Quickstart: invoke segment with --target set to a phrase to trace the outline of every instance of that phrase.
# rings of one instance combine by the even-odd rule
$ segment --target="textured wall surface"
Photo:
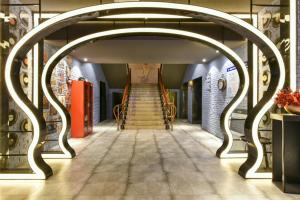
[[[187,70],[184,77],[183,82],[184,83],[202,76],[202,87],[203,92],[202,97],[202,128],[219,137],[224,137],[220,128],[220,115],[225,107],[235,94],[237,89],[236,85],[237,86],[239,82],[236,69],[227,73],[227,69],[232,67],[233,65],[225,56],[220,56],[206,64],[197,64],[188,66]],[[192,113],[192,90],[193,89],[189,88],[188,93],[188,119],[191,123]],[[224,91],[220,91],[217,84],[218,80],[223,77],[227,78],[227,87]],[[242,47],[235,50],[238,55],[244,60],[247,60],[247,51],[246,47]]]
[[[300,23],[300,3],[298,0],[297,2],[297,25],[298,29],[297,30],[297,51],[298,49],[297,54],[297,86],[299,89],[300,85],[300,38],[299,40],[300,36],[300,30],[299,32]]]
[[[79,61],[74,59],[73,62],[73,66],[71,72],[71,78],[75,80],[76,80],[80,77],[83,77],[87,79],[91,82],[93,83],[93,93],[94,97],[93,110],[93,123],[95,124],[99,122],[100,118],[100,81],[105,82],[106,84],[106,92],[108,97],[108,85],[106,79],[102,70],[101,65],[97,64],[87,63],[83,63]],[[107,101],[108,103],[108,98]]]

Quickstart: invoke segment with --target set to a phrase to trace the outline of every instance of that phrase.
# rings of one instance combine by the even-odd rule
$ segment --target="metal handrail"
[[[173,123],[176,117],[177,109],[173,102],[171,102],[169,98],[169,94],[168,90],[165,89],[162,79],[161,72],[161,68],[159,68],[158,71],[158,85],[161,93],[162,103],[164,115],[165,120],[166,124],[168,124],[171,128],[172,131],[173,129]]]
[[[126,84],[124,90],[122,99],[122,103],[114,106],[113,111],[114,116],[116,120],[117,126],[117,130],[120,130],[120,126],[122,129],[122,125],[124,124],[126,117],[126,112],[129,99],[129,95],[131,84],[131,70],[132,69],[128,68],[128,74]]]
[[[115,105],[113,109],[113,113],[116,120],[117,126],[117,130],[120,130],[121,123],[119,122],[123,121],[125,114],[124,116],[125,112],[125,106],[121,104],[117,104],[119,105]]]

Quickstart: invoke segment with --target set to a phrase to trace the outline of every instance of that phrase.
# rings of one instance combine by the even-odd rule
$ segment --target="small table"
[[[271,114],[272,124],[273,128],[272,139],[273,147],[272,145],[273,159],[273,182],[277,183],[277,184],[283,192],[288,193],[300,194],[300,115],[286,114]]]

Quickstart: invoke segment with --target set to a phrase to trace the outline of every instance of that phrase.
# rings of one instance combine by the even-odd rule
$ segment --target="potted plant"
[[[283,108],[289,113],[292,114],[296,114],[300,115],[300,91],[293,92],[292,90],[288,89],[284,89],[277,93],[277,98],[276,96],[275,103],[276,103],[278,107]]]

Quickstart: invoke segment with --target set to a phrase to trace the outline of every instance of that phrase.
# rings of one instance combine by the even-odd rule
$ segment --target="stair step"
[[[135,120],[135,121],[126,120],[125,126],[126,125],[154,125],[152,126],[159,125],[165,125],[164,121],[163,120],[159,121],[155,120],[156,121],[152,121],[148,120],[149,121],[142,120],[144,121],[139,121]]]
[[[130,93],[130,96],[133,97],[138,97],[136,96],[141,97],[145,97],[143,96],[152,97],[160,97],[160,94],[158,93],[143,93],[139,94],[135,93]]]
[[[135,109],[148,110],[153,110],[151,109],[156,110],[162,110],[162,106],[161,105],[159,106],[157,105],[156,107],[155,105],[145,106],[141,105],[143,106],[140,106],[136,104],[134,106],[132,105],[133,106],[128,106],[128,110],[134,109],[137,110]]]
[[[130,96],[136,96],[151,95],[157,95],[155,96],[159,95],[159,92],[130,92]]]
[[[131,89],[130,92],[159,92],[159,90],[157,89],[148,89],[144,88],[142,89]]]
[[[127,112],[127,116],[131,115],[132,116],[138,116],[142,115],[147,116],[163,116],[163,112],[146,112],[140,111],[142,112]]]
[[[151,126],[141,125],[143,126],[135,125],[125,125],[125,130],[135,129],[133,130],[140,129],[145,129],[160,130],[164,130],[167,128],[163,125],[157,126],[149,125]]]
[[[149,109],[145,108],[128,108],[127,113],[127,114],[134,113],[142,112],[147,113],[160,113],[164,112],[162,110],[162,108],[153,108]]]
[[[147,112],[149,111],[162,112],[162,107],[157,107],[159,106],[153,107],[146,107],[142,106],[139,106],[135,107],[130,107],[126,110],[130,112],[133,111],[142,111]]]
[[[158,87],[158,85],[156,84],[131,84],[131,87],[134,88],[143,87],[141,88],[150,87]]]
[[[144,105],[150,104],[148,105],[154,104],[158,104],[156,105],[160,104],[161,106],[161,101],[159,100],[137,100],[131,99],[133,100],[129,100],[128,104],[146,104]]]
[[[130,103],[127,105],[131,108],[160,108],[162,107],[160,103],[154,103],[150,104],[149,102],[149,104],[141,103]]]
[[[131,87],[131,90],[159,90],[157,86],[153,87]]]
[[[129,102],[128,107],[131,108],[148,108],[146,109],[155,108],[153,109],[158,108],[162,109],[162,105],[160,104],[146,104],[142,103],[138,104],[140,103],[134,104],[135,103],[131,104]]]
[[[150,92],[157,93],[160,91],[158,90],[153,90],[141,89],[135,90],[137,89],[131,89],[130,92],[135,92],[139,93]]]
[[[134,96],[130,95],[129,99],[132,100],[143,100],[152,101],[150,100],[155,101],[160,101],[161,100],[160,96]]]
[[[150,102],[157,101],[161,102],[161,101],[160,97],[129,97],[129,101],[132,101],[130,100],[135,101],[139,101]]]
[[[145,96],[147,95],[143,96],[137,96],[139,95],[135,96],[130,96],[129,99],[138,100],[150,100],[148,101],[155,100],[160,101],[160,96]]]
[[[132,89],[129,91],[134,92],[159,92],[159,90],[157,89]]]
[[[146,113],[138,112],[127,112],[127,116],[125,117],[154,117],[159,116],[159,117],[163,116],[163,113],[161,112],[150,112]]]
[[[131,88],[130,91],[144,92],[145,91],[157,92],[161,91],[157,88]]]
[[[159,121],[160,120],[164,120],[163,117],[164,116],[157,116],[159,115],[155,116],[150,116],[152,115],[148,116],[135,116],[131,115],[133,116],[128,116],[127,115],[126,120],[133,121],[151,121],[155,120]]]
[[[156,104],[152,103],[146,104],[148,103],[144,104],[146,103],[130,103],[129,102],[128,107],[131,107],[136,108],[134,107],[143,108],[143,107],[150,108],[162,108],[162,105],[159,103]]]

